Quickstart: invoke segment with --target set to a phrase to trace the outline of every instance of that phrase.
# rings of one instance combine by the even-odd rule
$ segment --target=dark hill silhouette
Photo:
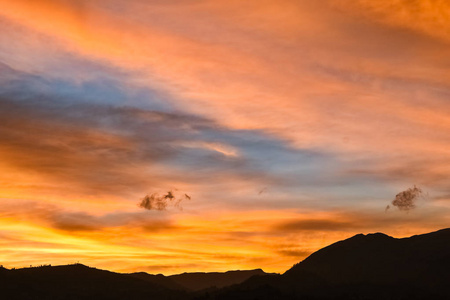
[[[0,266],[0,278],[3,276],[7,275],[9,272],[10,271],[2,266]]]
[[[175,275],[168,276],[170,279],[190,290],[195,291],[216,287],[217,288],[221,288],[235,284],[241,283],[253,276],[258,275],[268,275],[263,270],[259,269],[253,270],[245,270],[243,271],[239,270],[224,272],[225,273],[216,272],[204,273],[200,272],[192,273],[186,273]]]
[[[450,299],[450,229],[445,229],[436,232],[399,239],[393,238],[381,233],[364,235],[360,234],[346,240],[335,243],[312,254],[303,261],[295,265],[281,276],[271,276],[253,277],[239,285],[223,289],[210,297],[204,296],[197,299],[326,299]]]
[[[206,288],[217,287],[222,287],[242,282],[256,274],[262,275],[266,274],[262,270],[240,271],[231,271],[223,273],[185,273],[168,277],[161,274],[153,275],[142,272],[127,274],[122,274],[88,267],[81,264],[74,265],[33,267],[9,270],[0,266],[0,299],[149,299],[164,300],[187,299],[191,297],[186,291],[195,291]]]
[[[322,278],[332,284],[366,283],[377,284],[397,284],[414,282],[416,285],[427,288],[440,288],[444,278],[448,279],[445,285],[450,284],[450,229],[446,229],[427,234],[414,236],[408,238],[398,239],[379,233],[364,235],[360,234],[346,240],[335,243],[312,254],[302,262],[296,265],[285,273],[285,277],[294,276],[298,272],[310,272]]]
[[[7,272],[10,271],[2,266],[0,266],[0,272]]]
[[[88,267],[80,264],[75,265],[61,266],[53,267],[49,266],[11,270],[7,272],[0,273],[0,299],[116,299],[178,299],[183,298],[183,293],[171,290],[143,280],[125,275]]]
[[[182,290],[186,291],[190,290],[190,289],[180,284],[179,284],[170,278],[163,275],[162,274],[154,275],[143,272],[136,272],[138,273],[135,273],[127,274],[132,277],[147,281],[157,285],[162,286],[169,289],[176,290]]]

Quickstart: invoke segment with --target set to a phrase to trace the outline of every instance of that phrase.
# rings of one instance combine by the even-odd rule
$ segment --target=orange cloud
[[[313,210],[302,212],[294,210],[255,210],[239,212],[235,210],[209,210],[199,214],[187,214],[164,216],[139,212],[127,213],[118,212],[109,214],[91,215],[69,208],[48,205],[37,202],[4,201],[0,211],[0,224],[3,230],[0,236],[1,258],[9,268],[47,263],[64,264],[79,261],[83,263],[115,270],[128,272],[142,270],[154,273],[162,272],[168,274],[190,271],[226,271],[230,265],[236,268],[249,269],[264,266],[266,271],[282,272],[312,252],[331,243],[361,232],[382,231],[397,237],[438,229],[439,223],[448,221],[445,213],[434,211],[426,211],[432,218],[423,215],[411,214],[385,214],[381,206],[378,213],[355,211],[321,211]],[[210,242],[214,236],[214,243]]]
[[[393,147],[386,151],[396,151],[404,148],[393,140],[386,144],[386,128],[380,128],[379,135],[369,139],[365,137],[372,128],[390,116],[402,118],[400,132],[419,121],[430,127],[449,128],[446,115],[431,109],[425,116],[422,108],[397,100],[412,96],[409,92],[388,90],[383,86],[393,81],[409,80],[413,84],[424,79],[427,74],[417,69],[423,62],[416,67],[406,63],[398,69],[393,68],[389,56],[386,62],[367,51],[373,51],[352,40],[348,33],[314,22],[312,16],[343,26],[343,21],[327,6],[320,12],[316,6],[300,2],[296,5],[286,0],[286,7],[266,1],[256,9],[252,1],[246,8],[252,12],[248,20],[238,19],[234,30],[227,31],[231,24],[222,24],[231,13],[239,11],[236,3],[182,7],[179,11],[174,9],[142,4],[130,4],[131,9],[138,7],[142,13],[152,14],[154,10],[169,17],[174,15],[188,23],[193,14],[205,15],[212,12],[217,18],[217,22],[210,18],[206,21],[217,25],[212,33],[200,36],[195,27],[179,32],[181,24],[168,24],[159,22],[145,24],[122,18],[103,8],[102,3],[91,4],[84,10],[92,16],[80,19],[78,11],[63,1],[50,1],[36,5],[23,1],[6,4],[3,14],[66,42],[68,48],[88,57],[113,63],[125,69],[141,69],[146,75],[142,78],[132,79],[138,82],[148,81],[159,82],[158,87],[167,90],[177,96],[180,106],[192,112],[215,116],[221,123],[234,128],[259,128],[290,138],[298,147],[323,146],[328,138],[326,128],[333,127],[336,135],[351,136],[353,141],[349,146],[338,143],[334,145],[347,151],[349,147],[359,151],[371,143],[374,148]],[[332,45],[340,56],[338,61],[320,47],[323,43]],[[338,102],[344,115],[334,114],[326,108]],[[215,36],[223,34],[230,38],[229,44],[219,40],[215,43]],[[370,57],[353,57],[351,53],[355,48]],[[438,137],[432,141],[439,148],[446,147]],[[251,28],[262,37],[246,33],[244,28]],[[421,78],[409,78],[410,69]],[[376,36],[379,43],[385,43],[383,36]],[[346,40],[348,44],[340,45],[339,38]],[[13,14],[8,11],[21,11],[22,15]],[[355,96],[341,100],[349,93]],[[309,127],[309,131],[302,131],[301,127]],[[422,152],[423,148],[419,142],[414,148],[420,147]],[[327,40],[330,31],[335,35]],[[365,38],[362,30],[358,37]],[[443,120],[438,123],[430,121],[437,119]],[[298,40],[290,41],[295,36],[299,36]],[[303,26],[296,21],[307,22]],[[224,30],[218,28],[219,24],[224,26]],[[372,95],[367,95],[367,86]],[[271,29],[282,27],[275,32]],[[403,139],[410,134],[405,132]]]
[[[424,34],[448,41],[450,38],[450,5],[447,1],[437,0],[425,0],[413,1],[403,0],[377,1],[363,0],[355,1],[337,0],[337,2],[346,7],[354,10],[354,12],[392,26],[396,26],[424,33]]]

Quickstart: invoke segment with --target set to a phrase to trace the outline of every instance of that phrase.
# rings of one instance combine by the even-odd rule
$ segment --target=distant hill
[[[188,291],[196,291],[209,288],[219,288],[234,284],[241,283],[254,275],[266,275],[262,270],[240,271],[231,271],[223,273],[185,273],[167,277],[161,274],[154,275],[143,272],[123,274],[91,268],[81,264],[74,265],[33,267],[9,270],[0,266],[0,299],[75,299],[148,299],[163,300],[188,299],[193,295],[188,295]]]
[[[222,273],[217,272],[205,273],[198,272],[196,273],[186,273],[175,275],[169,276],[170,279],[190,290],[195,291],[216,287],[217,288],[221,288],[235,284],[241,283],[253,276],[258,275],[268,275],[263,270],[259,269],[249,270],[242,271],[238,270],[234,271],[230,271]]]
[[[97,269],[88,267],[80,264],[75,265],[61,266],[49,266],[11,270],[4,272],[0,272],[0,299],[6,299],[10,300],[19,299],[53,299],[57,300],[62,299],[94,299],[98,300],[109,299],[160,299],[162,300],[181,299],[186,296],[183,292],[171,290],[159,285],[143,280],[126,275]]]
[[[10,271],[2,266],[0,266],[0,273],[3,272],[7,272]]]
[[[129,276],[143,280],[169,289],[176,290],[182,290],[186,291],[190,290],[189,288],[178,283],[172,279],[161,274],[155,275],[150,274],[143,272],[139,272],[135,273],[128,274],[128,277]]]

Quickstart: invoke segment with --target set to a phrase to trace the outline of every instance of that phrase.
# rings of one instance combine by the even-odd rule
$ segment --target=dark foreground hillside
[[[166,300],[183,298],[186,294],[181,291],[172,290],[156,284],[143,280],[125,275],[88,267],[80,264],[64,266],[28,268],[15,270],[3,270],[0,274],[0,288],[1,292],[0,299],[69,299],[71,300],[82,299],[162,299]]]
[[[241,283],[254,275],[267,275],[261,270],[237,271],[231,271],[223,273],[185,273],[177,275],[165,276],[160,274],[154,275],[143,272],[127,274],[116,273],[89,267],[79,264],[63,266],[48,266],[10,270],[0,267],[0,299],[154,299],[158,300],[187,299],[194,297],[194,291],[199,291],[205,289],[217,290],[218,288],[234,284]]]
[[[173,276],[153,275],[145,273],[121,274],[87,267],[79,264],[66,266],[30,268],[11,270],[0,268],[0,299],[160,299],[233,300],[308,299],[450,299],[450,228],[435,232],[402,239],[396,239],[380,233],[364,235],[360,234],[317,251],[282,275],[267,274],[260,270],[219,273],[186,273]]]

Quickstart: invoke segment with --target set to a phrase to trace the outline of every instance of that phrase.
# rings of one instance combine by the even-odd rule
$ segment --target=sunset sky
[[[33,265],[79,263],[120,272],[144,271],[169,275],[182,272],[261,268],[268,272],[282,272],[322,247],[358,233],[383,232],[398,238],[450,227],[450,2],[443,0],[247,0],[0,0],[0,263],[9,268]],[[403,211],[391,204],[397,194],[415,185],[424,192],[415,199],[415,208]],[[148,209],[138,206],[146,195],[165,196],[170,190],[175,197],[164,210]]]

